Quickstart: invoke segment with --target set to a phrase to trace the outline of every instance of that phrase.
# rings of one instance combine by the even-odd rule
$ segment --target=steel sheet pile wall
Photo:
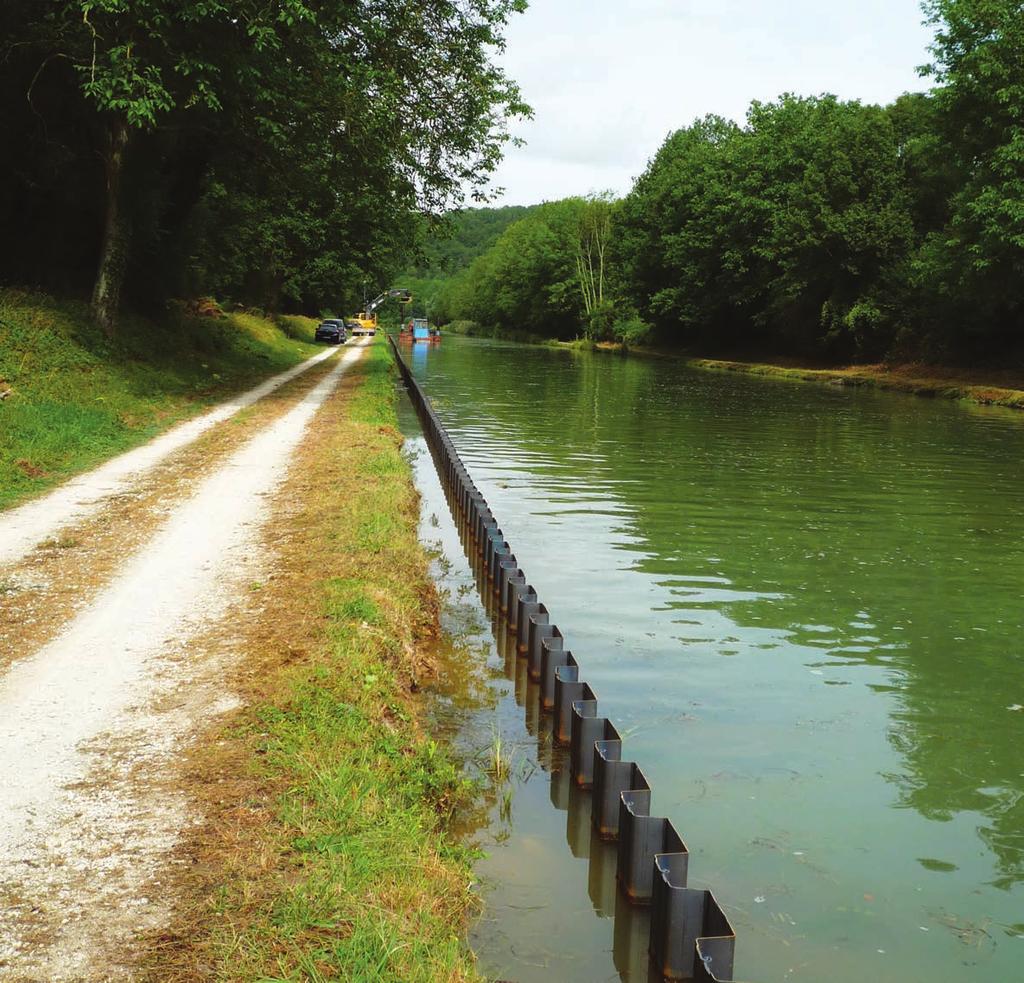
[[[621,892],[632,904],[651,906],[649,954],[664,979],[728,982],[733,972],[735,933],[711,891],[687,888],[689,853],[670,819],[650,816],[651,788],[637,763],[624,760],[621,737],[611,721],[599,715],[597,696],[582,676],[581,668],[547,609],[533,590],[488,506],[462,462],[441,423],[389,335],[396,361],[418,414],[454,518],[485,583],[516,641],[517,656],[526,660],[530,678],[538,683],[539,710],[554,714],[553,732],[556,742],[568,747],[572,781],[580,788],[593,790],[592,824],[601,838],[617,842],[617,879]]]

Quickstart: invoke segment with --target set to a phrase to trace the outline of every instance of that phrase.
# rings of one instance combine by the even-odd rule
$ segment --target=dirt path
[[[205,414],[180,424],[146,444],[118,456],[92,471],[69,480],[50,493],[0,515],[0,566],[12,565],[38,544],[57,535],[64,527],[81,521],[169,455],[193,442],[203,434],[274,391],[333,354],[333,349],[328,349],[219,405]]]
[[[239,447],[293,406],[331,370],[334,361],[327,358],[172,454],[130,480],[120,492],[108,496],[79,521],[68,521],[58,535],[39,544],[11,565],[0,564],[0,674],[13,662],[30,655],[61,632],[73,617],[85,610],[131,556],[145,544],[183,498],[190,494]]]
[[[220,683],[224,664],[233,657],[232,602],[266,577],[258,534],[266,509],[316,411],[333,392],[346,368],[361,354],[361,347],[347,352],[316,385],[219,464],[184,499],[168,504],[165,521],[59,635],[10,667],[0,681],[0,980],[105,980],[131,977],[131,939],[162,921],[168,901],[162,887],[169,852],[190,819],[184,800],[161,776],[183,741],[201,723],[234,705]],[[148,459],[152,464],[174,448],[137,456],[133,468],[111,468],[103,482],[124,481]],[[75,498],[86,511],[100,508],[94,495]],[[18,535],[27,543],[26,523]]]

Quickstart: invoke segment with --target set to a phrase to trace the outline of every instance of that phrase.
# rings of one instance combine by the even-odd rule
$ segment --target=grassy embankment
[[[966,400],[977,403],[1024,410],[1024,394],[1019,377],[1007,372],[984,371],[917,364],[889,364],[859,365],[822,369],[753,362],[698,358],[687,358],[686,364],[697,368],[737,372],[762,376],[845,386],[874,388],[922,396]]]
[[[86,304],[20,291],[0,289],[0,508],[7,507],[150,437],[174,423],[313,354],[312,338],[316,321],[299,317],[280,318],[275,322],[252,314],[232,313],[222,317],[170,315],[161,323],[125,315],[115,341],[108,340],[90,321]]]
[[[668,350],[628,347],[620,343],[597,342],[582,339],[568,342],[548,340],[545,344],[557,348],[625,353],[677,358],[689,367],[709,370],[736,372],[764,377],[842,386],[873,388],[935,398],[955,399],[1015,409],[1024,409],[1024,370],[987,370],[920,363],[884,363],[817,368],[798,364],[798,360],[786,359],[775,363],[695,357]]]
[[[470,790],[450,758],[417,726],[416,681],[431,673],[431,647],[437,631],[437,600],[417,532],[419,502],[396,428],[394,377],[384,340],[380,335],[306,438],[268,527],[274,578],[252,595],[259,605],[244,617],[246,657],[239,679],[228,681],[242,692],[247,706],[200,741],[187,766],[187,785],[206,816],[185,847],[183,898],[170,932],[151,942],[155,979],[449,981],[478,979],[463,939],[466,914],[472,904],[470,854],[446,834],[452,809]]]

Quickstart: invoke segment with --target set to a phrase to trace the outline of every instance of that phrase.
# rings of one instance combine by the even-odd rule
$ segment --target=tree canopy
[[[495,61],[508,20],[526,4],[516,0],[8,0],[0,8],[0,210],[13,232],[0,245],[0,262],[9,282],[75,291],[92,288],[97,319],[112,326],[123,285],[136,306],[205,293],[270,309],[349,309],[404,268],[420,314],[557,337],[625,338],[699,347],[804,353],[833,358],[876,358],[896,352],[967,357],[1020,350],[1024,335],[1024,8],[1020,0],[922,0],[935,32],[928,92],[905,94],[886,107],[794,93],[751,105],[742,123],[709,116],[671,132],[623,200],[573,198],[526,208],[461,208],[484,188],[509,138],[507,120],[530,112]]]
[[[946,221],[927,238],[917,261],[918,281],[929,313],[947,319],[949,330],[977,341],[994,336],[1002,343],[1020,344],[1024,311],[1024,4],[1017,0],[927,0],[924,7],[937,31],[931,50],[935,61],[927,68],[936,79],[937,127],[959,180],[951,193]]]
[[[584,298],[576,265],[579,224],[586,205],[583,199],[574,198],[534,207],[523,218],[510,224],[491,247],[444,286],[434,304],[433,317],[442,322],[457,319],[492,325],[499,329],[557,337],[573,335],[584,315]]]
[[[13,0],[0,9],[0,78],[3,88],[0,121],[9,137],[0,161],[6,175],[3,210],[23,232],[18,244],[8,244],[9,270],[26,281],[71,286],[94,281],[94,306],[100,320],[112,322],[124,276],[146,294],[212,289],[239,300],[271,306],[314,306],[381,282],[407,253],[416,229],[415,212],[439,212],[485,184],[508,138],[506,120],[527,112],[516,87],[492,61],[509,17],[526,6],[522,0],[270,0],[67,0],[55,3]]]
[[[483,257],[439,290],[438,313],[532,334],[656,339],[663,343],[710,349],[738,348],[767,354],[789,352],[836,359],[873,359],[892,354],[943,356],[971,360],[1022,353],[1024,308],[1024,5],[1018,0],[925,0],[924,10],[936,30],[932,64],[922,70],[935,80],[931,92],[904,94],[886,107],[822,96],[783,95],[772,102],[753,102],[742,125],[711,115],[669,134],[627,196],[610,206],[605,296],[601,309],[564,302],[593,281],[585,267],[572,268],[579,244],[554,217],[583,207],[579,198],[544,206],[507,230]],[[551,301],[543,311],[533,307],[536,297]]]

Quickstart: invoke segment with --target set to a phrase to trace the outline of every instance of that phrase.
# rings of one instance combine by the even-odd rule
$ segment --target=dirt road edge
[[[417,683],[432,672],[430,649],[437,630],[437,600],[417,533],[418,501],[396,426],[394,377],[388,352],[379,340],[320,414],[274,507],[265,535],[274,559],[272,578],[254,590],[244,629],[245,658],[239,679],[228,680],[246,704],[225,724],[216,725],[192,750],[180,777],[203,819],[180,849],[179,899],[172,924],[147,938],[147,978],[165,980],[290,978],[425,981],[479,979],[462,937],[465,918],[472,905],[470,856],[449,837],[445,828],[453,807],[467,791],[454,762],[418,727]]]

